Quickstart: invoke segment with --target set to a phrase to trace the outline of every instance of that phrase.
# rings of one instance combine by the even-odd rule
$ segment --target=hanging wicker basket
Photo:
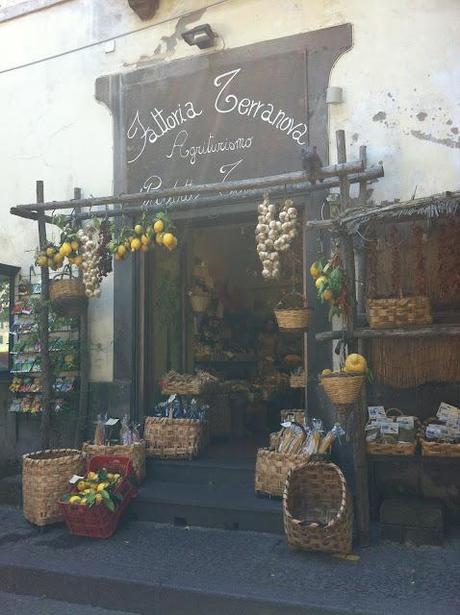
[[[311,462],[292,468],[287,479],[283,499],[283,512],[284,526],[289,546],[293,548],[347,554],[352,551],[352,535],[353,517],[352,502],[343,473],[334,463]]]
[[[371,328],[380,329],[431,324],[433,319],[431,305],[429,298],[425,296],[415,296],[411,297],[378,299],[369,299],[367,303],[367,317]]]
[[[282,497],[287,477],[290,469],[305,462],[305,455],[291,455],[275,450],[271,450],[267,448],[260,448],[257,453],[255,475],[255,489],[256,493],[277,497]],[[276,446],[278,443],[276,439],[279,433],[273,434],[270,440],[270,446]]]
[[[68,489],[70,478],[75,474],[81,475],[84,465],[83,452],[73,449],[54,449],[52,450],[44,450],[24,455],[23,460],[23,510],[25,518],[32,523],[39,526],[55,523],[63,520],[58,503]]]
[[[68,265],[61,274],[50,282],[49,294],[53,309],[59,314],[69,316],[78,316],[84,308],[87,302],[84,286],[80,279],[72,277],[72,269]],[[65,277],[67,275],[70,277]]]
[[[310,318],[310,311],[307,306],[305,298],[299,293],[289,293],[280,301],[274,311],[275,315],[280,331],[291,332],[301,332],[307,330]],[[301,307],[287,307],[286,299],[289,297],[295,297],[301,300]]]
[[[321,385],[329,399],[335,406],[343,406],[350,405],[356,402],[360,395],[363,384],[365,380],[365,376],[361,374],[353,374],[341,372],[339,373],[322,376],[320,381]]]
[[[195,295],[190,295],[190,300],[193,312],[198,313],[202,313],[206,312],[209,306],[211,298],[210,295]]]

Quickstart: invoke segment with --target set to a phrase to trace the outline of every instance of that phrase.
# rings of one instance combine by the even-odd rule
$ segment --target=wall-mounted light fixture
[[[339,104],[343,103],[343,91],[341,87],[337,87],[333,86],[334,87],[328,87],[326,93],[326,103],[329,104]]]
[[[202,24],[192,29],[182,33],[182,37],[186,42],[189,46],[197,45],[201,49],[205,49],[209,48],[213,46],[216,38],[217,38],[217,34],[214,32],[209,24]]]

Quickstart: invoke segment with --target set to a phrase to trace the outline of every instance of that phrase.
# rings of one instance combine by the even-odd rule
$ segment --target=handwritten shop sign
[[[308,142],[306,98],[306,69],[303,56],[295,52],[267,59],[213,68],[211,61],[208,67],[179,76],[171,76],[133,84],[128,88],[126,98],[126,150],[128,190],[153,193],[161,188],[228,181],[277,174],[301,169],[301,150]],[[158,200],[151,196],[148,202],[162,205],[172,203],[173,199]],[[186,196],[179,200],[192,202],[196,197]]]

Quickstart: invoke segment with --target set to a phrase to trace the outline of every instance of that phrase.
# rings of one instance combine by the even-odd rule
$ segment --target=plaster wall
[[[97,1],[73,0],[0,24],[0,135],[1,151],[0,230],[1,262],[22,267],[26,273],[33,259],[37,238],[36,224],[9,215],[9,207],[17,203],[35,201],[35,179],[45,180],[45,199],[70,199],[75,185],[82,188],[84,196],[111,194],[113,189],[112,152],[112,121],[109,111],[94,99],[94,81],[100,75],[132,70],[150,63],[165,62],[205,52],[187,46],[179,35],[184,29],[207,21],[221,36],[217,48],[231,48],[345,23],[353,25],[353,48],[340,59],[332,71],[330,84],[344,88],[344,103],[329,107],[330,162],[335,162],[335,129],[346,129],[350,158],[357,155],[359,144],[367,145],[369,163],[383,162],[386,176],[375,185],[371,197],[375,202],[392,198],[408,199],[415,192],[420,196],[458,187],[460,164],[460,4],[455,0],[388,0],[384,3],[373,0],[322,0],[270,2],[266,0],[162,0],[155,18],[149,22],[141,22],[129,8],[126,0]],[[112,380],[113,290],[111,278],[105,280],[101,299],[91,302],[92,380],[104,382]]]

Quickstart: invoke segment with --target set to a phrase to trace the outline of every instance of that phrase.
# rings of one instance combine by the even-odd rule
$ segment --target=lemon
[[[144,229],[142,225],[138,224],[136,226],[135,224],[134,230],[137,235],[142,235],[144,233]]]
[[[145,234],[143,234],[141,238],[141,243],[144,245],[149,245],[151,242],[150,238]]]
[[[87,489],[87,485],[85,481],[79,481],[77,485],[77,490],[80,492],[84,491]]]
[[[87,498],[85,497],[83,497],[80,502],[81,505],[86,505],[87,503]]]
[[[163,245],[164,245],[168,248],[169,248],[173,247],[175,242],[175,238],[173,234],[171,233],[164,233],[163,238]]]
[[[69,503],[71,504],[80,503],[81,501],[81,500],[80,496],[76,495],[69,497]]]
[[[123,258],[126,254],[126,246],[122,244],[117,247],[117,251],[116,254],[121,258]]]
[[[36,262],[38,266],[43,267],[47,267],[48,265],[48,260],[47,256],[43,255],[39,255],[41,256],[38,256]]]
[[[94,472],[89,472],[87,476],[87,479],[91,481],[97,481],[98,479],[98,474]]]
[[[165,233],[161,233],[163,232],[157,234],[155,240],[157,244],[162,245],[163,245],[163,241]]]
[[[107,475],[107,479],[110,481],[112,481],[114,477],[113,473],[108,473]]]
[[[64,242],[59,249],[59,253],[62,257],[66,257],[67,256],[72,252],[72,248],[71,243],[67,242]]]
[[[316,288],[318,289],[324,284],[328,281],[327,280],[326,276],[321,276],[316,279],[315,284]]]
[[[132,252],[136,251],[140,249],[142,244],[140,239],[136,238],[132,239],[132,240],[130,244],[131,250]]]
[[[312,264],[310,268],[310,272],[311,276],[315,279],[319,277],[321,270],[320,272],[320,268],[317,262],[316,262]]]
[[[120,479],[120,475],[119,473],[115,473],[113,476],[114,480],[118,480]]]
[[[324,369],[323,371],[322,369],[321,376],[326,376],[331,374],[333,372],[329,369]]]
[[[96,504],[100,504],[102,501],[103,500],[103,496],[99,493],[97,493],[95,497],[95,500]]]
[[[170,246],[167,246],[167,247],[169,251],[173,251],[177,246],[178,242],[176,237],[174,237],[174,240]]]
[[[64,256],[60,253],[56,253],[53,257],[53,263],[54,265],[58,265],[62,264],[64,260]]]
[[[79,256],[74,257],[73,261],[76,266],[80,267],[82,265],[83,259],[81,255],[77,255]]]
[[[72,251],[76,252],[78,250],[79,246],[79,242],[75,240],[73,240],[70,245],[71,245]]]
[[[108,485],[108,483],[106,482],[101,482],[103,483],[99,483],[97,487],[97,492],[101,492],[101,491],[105,490]]]
[[[325,301],[331,301],[333,298],[333,292],[329,289],[328,289],[324,291],[322,296]]]
[[[164,224],[162,220],[158,220],[154,223],[153,228],[153,229],[156,234],[161,233],[164,229]]]
[[[47,256],[49,256],[50,257],[54,255],[55,251],[56,250],[52,247],[48,247],[46,251]]]

